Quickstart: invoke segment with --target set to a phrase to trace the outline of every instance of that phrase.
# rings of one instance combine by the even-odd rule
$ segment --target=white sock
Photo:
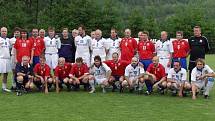
[[[95,90],[94,80],[89,80],[89,83],[93,90],[94,88]]]
[[[6,87],[6,83],[2,83],[2,89],[6,89],[7,85]]]

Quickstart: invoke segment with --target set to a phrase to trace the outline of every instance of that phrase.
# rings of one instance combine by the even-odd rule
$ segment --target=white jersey
[[[192,82],[196,82],[200,83],[204,81],[205,80],[199,80],[198,77],[199,77],[206,74],[210,73],[214,73],[214,71],[207,65],[205,65],[202,70],[198,70],[197,67],[194,68],[191,73],[191,80]]]
[[[14,55],[15,54],[15,50],[14,45],[16,41],[16,38],[14,37],[10,39],[10,45],[12,45],[11,55]]]
[[[171,79],[177,82],[178,83],[182,83],[186,81],[187,77],[187,73],[185,69],[183,68],[180,69],[179,72],[177,72],[173,69],[175,68],[171,68],[168,73],[168,74],[167,78],[170,79]]]
[[[104,43],[107,41],[103,38],[101,38],[101,39],[97,41],[96,39],[93,39],[91,44],[92,56],[92,61],[96,55],[99,55],[101,57],[102,61],[105,61],[106,55],[106,44]]]
[[[132,64],[130,64],[126,67],[125,72],[125,74],[124,75],[129,78],[136,78],[141,74],[145,73],[145,72],[143,67],[139,65],[135,68],[130,65]]]
[[[102,63],[102,65],[98,68],[94,65],[90,68],[90,72],[93,76],[94,74],[95,79],[101,79],[106,78],[107,72],[112,70],[104,63]]]
[[[112,55],[114,52],[118,52],[116,53],[120,54],[120,43],[121,39],[119,38],[118,38],[114,40],[110,38],[109,37],[106,41],[106,43],[108,51],[107,56],[107,60],[111,60],[112,59]]]
[[[61,43],[60,38],[52,38],[52,39],[48,36],[44,38],[45,46],[45,53],[48,54],[54,54],[58,53],[58,49],[60,49],[61,45]]]
[[[160,40],[158,40],[155,45],[155,49],[158,57],[160,58],[169,59],[170,58],[170,54],[174,52],[172,42],[171,42],[168,40],[167,40],[163,42]]]
[[[75,38],[76,52],[76,54],[81,55],[90,54],[90,50],[91,42],[92,41],[90,36],[86,35],[87,36],[81,37],[80,35],[76,37]]]
[[[10,42],[9,38],[4,38],[0,37],[0,59],[10,59]]]

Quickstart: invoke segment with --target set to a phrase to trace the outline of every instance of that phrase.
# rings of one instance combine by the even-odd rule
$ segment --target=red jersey
[[[154,43],[153,43],[150,41],[139,41],[138,46],[137,48],[140,59],[143,60],[152,59],[153,55],[153,54],[155,51],[155,47]]]
[[[23,56],[27,56],[31,57],[31,53],[33,48],[33,43],[29,40],[27,40],[17,39],[14,45],[14,47],[16,50],[16,57],[17,61],[21,63],[22,59]]]
[[[108,65],[108,68],[109,66],[112,72],[112,76],[123,76],[124,75],[126,66],[130,64],[131,63],[127,61],[119,60],[116,64],[113,60],[109,60],[104,62],[105,63]]]
[[[121,55],[121,59],[127,61],[129,61],[130,62],[135,53],[134,53],[137,48],[137,41],[133,38],[122,38],[121,43],[120,41]]]
[[[166,76],[165,71],[165,69],[159,62],[158,67],[155,67],[153,63],[152,63],[148,66],[147,71],[148,72],[155,75],[156,77],[156,81],[162,80],[160,79]]]
[[[187,57],[188,53],[190,49],[189,44],[186,40],[175,40],[171,43],[173,43],[173,50],[174,48],[173,58],[183,58]]]
[[[67,63],[65,63],[64,66],[60,67],[62,66],[58,66],[55,68],[55,72],[54,75],[60,79],[65,79],[63,78],[69,77],[69,75],[71,68],[71,64]]]
[[[44,67],[42,67],[40,63],[37,63],[34,68],[34,73],[43,77],[44,79],[46,75],[47,76],[50,76],[50,71],[52,70],[50,68],[46,63]]]
[[[73,64],[70,72],[70,75],[74,76],[78,78],[85,74],[89,73],[89,70],[86,64],[82,64],[79,68],[77,64]]]
[[[45,46],[43,38],[38,37],[36,38],[31,37],[31,38],[28,39],[31,40],[33,43],[34,52],[34,56],[38,56],[41,55],[44,50]]]

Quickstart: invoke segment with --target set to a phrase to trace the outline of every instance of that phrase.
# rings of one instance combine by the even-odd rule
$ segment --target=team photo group
[[[76,29],[72,30],[71,37],[68,28],[63,28],[60,34],[55,34],[55,28],[49,27],[47,32],[43,29],[33,28],[31,32],[25,30],[17,27],[12,30],[14,37],[8,39],[8,31],[6,27],[1,27],[0,48],[0,72],[2,79],[2,92],[9,93],[15,92],[17,96],[21,96],[22,94],[34,91],[43,92],[47,94],[50,91],[56,91],[58,93],[63,90],[72,91],[76,91],[83,90],[90,93],[100,92],[107,93],[118,91],[121,93],[135,93],[149,95],[156,93],[163,95],[170,91],[171,95],[182,97],[191,95],[192,99],[196,99],[198,94],[202,94],[204,98],[208,98],[214,82],[215,73],[205,62],[205,55],[210,49],[207,38],[202,35],[200,26],[193,27],[193,36],[187,39],[183,39],[183,31],[177,31],[173,40],[171,40],[166,31],[160,32],[160,39],[153,41],[149,36],[149,32],[145,31],[141,31],[137,33],[138,38],[131,38],[131,29],[125,29],[123,37],[119,37],[115,28],[110,29],[110,38],[103,38],[102,31],[98,29],[87,35],[85,26],[81,25]],[[186,60],[189,55],[189,61]],[[12,80],[8,79],[10,75]],[[12,81],[12,84],[7,83]]]

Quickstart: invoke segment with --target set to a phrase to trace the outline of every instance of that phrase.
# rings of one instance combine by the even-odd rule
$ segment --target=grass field
[[[109,92],[105,94],[98,92],[94,94],[89,94],[83,91],[79,92],[68,92],[64,91],[59,94],[52,92],[47,95],[40,93],[35,92],[35,93],[26,94],[22,96],[16,96],[15,93],[0,93],[0,121],[215,121],[215,87],[211,93],[211,97],[206,100],[201,96],[196,100],[192,100],[190,96],[182,98],[177,97],[173,97],[169,94],[165,95],[154,94],[149,96],[126,93],[121,94],[117,92]],[[215,55],[207,55],[206,62],[215,70]]]

